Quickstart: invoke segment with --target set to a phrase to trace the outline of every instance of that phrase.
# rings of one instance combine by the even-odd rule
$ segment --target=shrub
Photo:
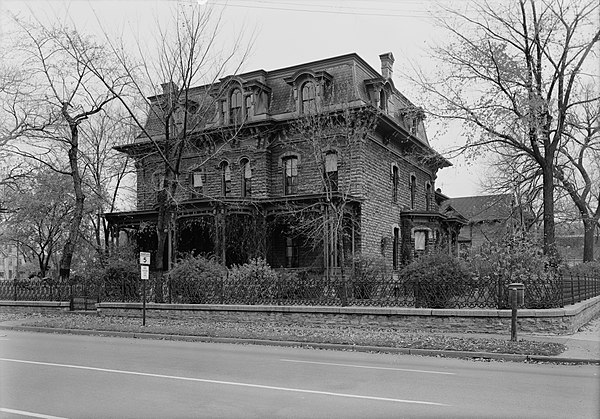
[[[125,248],[111,254],[102,262],[102,266],[98,266],[90,271],[90,275],[93,279],[93,283],[102,290],[102,299],[110,301],[139,301],[140,297],[140,274],[137,256],[131,249]]]
[[[281,299],[298,300],[318,300],[324,297],[327,284],[322,271],[320,270],[300,269],[298,270],[282,270],[278,272],[277,298]]]
[[[355,298],[364,299],[368,299],[372,297],[378,281],[389,279],[391,272],[390,266],[382,256],[358,255],[352,260],[353,268],[351,272],[352,290]]]
[[[273,299],[277,293],[277,287],[278,277],[277,272],[272,269],[263,258],[255,258],[242,265],[235,265],[230,269],[227,284],[231,293],[231,297],[238,300],[252,303],[258,300]]]
[[[208,257],[204,255],[193,256],[190,253],[177,261],[177,262],[170,271],[167,279],[172,303],[189,303],[193,304],[220,301],[222,294],[222,283],[227,271],[214,257]]]
[[[591,277],[600,279],[600,262],[596,261],[588,262],[579,264],[565,269],[565,272],[567,275]]]
[[[469,256],[469,263],[474,275],[483,282],[493,282],[497,285],[498,308],[509,308],[507,284],[518,282],[525,284],[525,303],[527,308],[544,308],[557,306],[559,297],[558,283],[555,281],[557,272],[556,267],[552,266],[548,257],[544,255],[541,246],[526,238],[507,238],[498,242],[488,244]]]
[[[453,298],[460,296],[472,286],[471,273],[466,264],[462,261],[447,254],[439,253],[423,255],[399,271],[399,279],[409,284],[413,289],[416,307],[439,308],[446,308],[450,306]]]

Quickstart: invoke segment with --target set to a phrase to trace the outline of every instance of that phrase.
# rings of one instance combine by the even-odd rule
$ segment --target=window
[[[241,191],[242,197],[250,197],[252,193],[252,171],[250,163],[248,159],[241,159],[241,181],[242,186]]]
[[[326,153],[325,158],[325,171],[326,191],[338,191],[338,163],[337,154],[334,150]]]
[[[393,230],[393,269],[396,270],[398,269],[399,254],[400,240],[400,230],[397,226]]]
[[[298,161],[297,157],[291,156],[293,157],[288,157],[283,160],[284,172],[284,194],[289,195],[296,194],[298,185]]]
[[[379,106],[381,110],[386,111],[387,109],[387,97],[386,93],[384,89],[381,89],[379,95]]]
[[[245,97],[245,113],[247,118],[253,115],[253,100],[252,95],[250,95]]]
[[[414,234],[415,247],[415,251],[423,251],[426,249],[427,237],[427,232],[425,231],[415,231]]]
[[[297,242],[296,240],[290,237],[286,237],[286,266],[291,268],[292,267],[299,267],[299,254]]]
[[[224,99],[221,103],[220,112],[220,119],[222,123],[226,123],[227,121],[227,103]]]
[[[223,196],[227,196],[231,191],[231,174],[230,167],[228,163],[228,162],[223,161],[220,166],[221,174],[221,191]]]
[[[426,211],[430,211],[431,207],[431,195],[432,187],[430,183],[428,182],[427,181],[425,195],[426,195],[425,200],[426,198]]]
[[[202,194],[204,185],[206,182],[206,174],[203,168],[195,168],[190,174],[190,184],[193,189],[192,195],[195,196]]]
[[[230,123],[239,124],[243,121],[242,110],[242,94],[240,89],[234,89],[231,94],[230,101]]]
[[[410,191],[410,195],[411,209],[415,209],[416,197],[416,176],[411,174],[410,179],[410,185],[409,183]]]
[[[301,112],[304,113],[316,112],[316,98],[315,83],[310,81],[303,84],[301,91],[301,101],[302,107]]]
[[[398,199],[398,190],[399,176],[399,172],[398,167],[394,164],[392,167],[392,202],[396,203]]]
[[[152,174],[152,183],[155,191],[159,191],[164,189],[164,184],[165,178],[164,173],[160,172],[161,171],[157,171]]]

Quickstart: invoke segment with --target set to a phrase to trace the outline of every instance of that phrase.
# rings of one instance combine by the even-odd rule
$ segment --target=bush
[[[242,302],[246,301],[251,303],[258,300],[273,299],[277,294],[278,274],[267,263],[265,259],[259,258],[255,258],[242,265],[235,265],[230,269],[228,279],[228,286],[231,292],[231,297]]]
[[[214,257],[185,255],[173,267],[168,274],[168,285],[170,292],[172,303],[189,303],[194,304],[221,301],[222,293],[223,279],[226,275],[227,271]]]
[[[588,262],[579,264],[565,269],[565,274],[575,276],[599,278],[600,280],[600,262],[596,261]]]
[[[322,270],[301,269],[297,270],[283,270],[278,272],[277,298],[281,299],[298,300],[318,300],[325,297],[326,282]]]
[[[140,274],[137,256],[131,249],[126,248],[124,249],[119,249],[119,252],[114,252],[103,261],[103,265],[91,270],[90,275],[93,279],[93,283],[102,290],[101,299],[105,301],[140,301]]]
[[[378,281],[389,279],[391,272],[390,266],[382,256],[357,255],[353,260],[353,268],[351,272],[352,289],[354,297],[360,299],[368,299],[372,297]]]
[[[448,308],[454,298],[462,295],[473,285],[471,272],[466,264],[462,261],[447,254],[435,253],[422,256],[403,268],[399,273],[400,280],[407,283],[413,289],[416,307],[439,308]]]

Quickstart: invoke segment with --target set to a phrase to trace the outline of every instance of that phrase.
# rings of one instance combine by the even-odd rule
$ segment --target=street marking
[[[65,418],[61,417],[42,414],[24,411],[5,408],[0,408],[0,412],[15,414],[25,416],[44,419],[67,419]]]
[[[381,401],[386,401],[399,403],[414,404],[437,406],[449,406],[451,405],[441,403],[424,401],[399,399],[351,394],[312,390],[300,389],[274,386],[246,383],[225,381],[166,375],[140,372],[92,367],[85,366],[44,362],[22,360],[5,358],[0,358],[1,361],[37,365],[51,366],[68,368],[122,374],[158,378],[162,378],[196,382],[253,388],[282,391],[340,397],[366,400]]]
[[[388,370],[395,371],[411,372],[422,373],[434,374],[449,375],[456,375],[456,373],[425,370],[408,369],[387,367],[382,367],[368,366],[348,364],[333,363],[321,362],[308,361],[287,359],[279,359],[284,362],[301,363],[321,365],[336,366],[359,368],[366,369]]]

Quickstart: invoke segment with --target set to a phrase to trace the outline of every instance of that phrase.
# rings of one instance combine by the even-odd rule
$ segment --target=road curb
[[[9,330],[48,333],[67,334],[145,339],[183,341],[210,343],[221,343],[289,347],[296,347],[345,351],[390,353],[397,354],[423,356],[455,358],[488,359],[501,361],[522,362],[539,362],[569,364],[593,364],[600,365],[600,359],[571,358],[552,356],[515,354],[445,350],[402,348],[346,344],[269,340],[265,339],[216,337],[185,335],[178,335],[138,332],[107,331],[83,329],[49,328],[45,327],[10,325],[0,325],[0,330]]]

